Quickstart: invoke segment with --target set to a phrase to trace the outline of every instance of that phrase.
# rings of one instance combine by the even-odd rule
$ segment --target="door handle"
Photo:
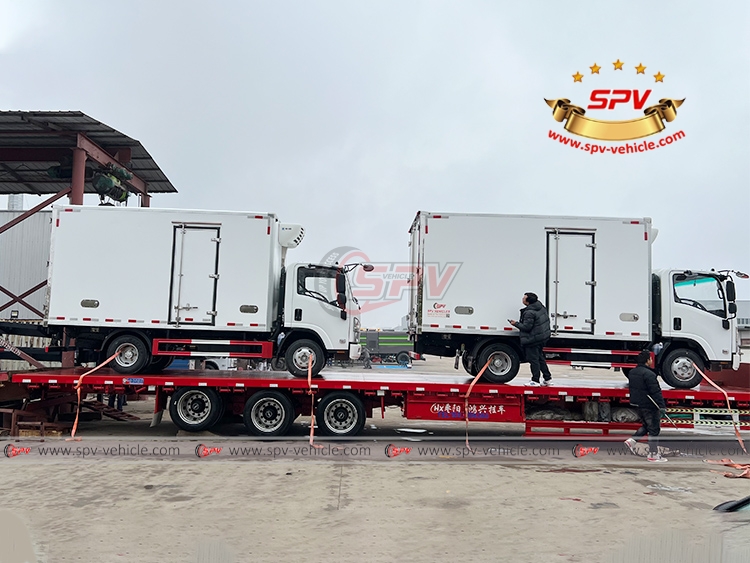
[[[673,326],[674,330],[681,330],[681,318],[677,317],[675,317],[673,321]]]

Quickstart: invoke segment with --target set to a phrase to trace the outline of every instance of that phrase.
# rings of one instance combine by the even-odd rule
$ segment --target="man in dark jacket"
[[[642,426],[633,436],[625,441],[629,449],[634,452],[634,447],[637,442],[636,438],[648,434],[649,451],[648,462],[667,462],[658,452],[658,437],[660,433],[660,421],[662,413],[666,413],[666,407],[656,375],[650,368],[654,366],[652,353],[643,350],[637,358],[637,367],[632,369],[628,375],[629,382],[630,404],[638,408],[638,412],[642,422]]]
[[[529,292],[524,294],[522,301],[525,306],[520,312],[520,321],[509,320],[511,324],[520,331],[520,343],[523,349],[526,359],[530,364],[532,378],[528,385],[535,386],[540,384],[540,371],[544,378],[542,385],[551,385],[551,374],[544,357],[543,347],[551,335],[549,315],[546,309],[538,299],[536,294]]]

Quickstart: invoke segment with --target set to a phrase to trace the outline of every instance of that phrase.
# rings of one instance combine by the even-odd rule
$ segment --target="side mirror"
[[[728,305],[728,313],[731,315],[733,315],[737,313],[737,307],[736,303],[732,302],[731,301]]]
[[[363,264],[362,267],[364,271],[369,272],[373,271],[374,270],[374,266],[371,264]]]
[[[336,292],[339,294],[346,294],[346,278],[345,274],[341,273],[337,273],[336,278]]]
[[[727,301],[732,302],[736,301],[736,295],[735,284],[731,279],[726,282],[726,293]]]
[[[336,300],[339,307],[343,309],[346,305],[347,301],[347,296],[343,293],[338,293],[337,296],[337,300]]]
[[[344,310],[342,310],[340,314],[340,318],[343,320],[347,320],[347,312]]]

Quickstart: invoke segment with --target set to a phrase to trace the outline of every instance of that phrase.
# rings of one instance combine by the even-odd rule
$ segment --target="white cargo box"
[[[554,333],[564,337],[587,339],[650,340],[651,268],[651,244],[656,233],[649,218],[600,218],[419,212],[411,229],[411,263],[417,279],[410,289],[410,329],[420,333],[453,333],[518,334],[506,319],[518,320],[524,292],[534,292],[548,309]]]
[[[48,293],[48,323],[54,325],[132,327],[156,329],[169,328],[268,332],[277,313],[275,304],[279,286],[282,250],[278,238],[279,224],[275,214],[259,213],[113,207],[55,206],[53,210]]]

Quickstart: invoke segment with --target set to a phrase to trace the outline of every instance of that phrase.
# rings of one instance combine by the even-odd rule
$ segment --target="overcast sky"
[[[654,248],[654,266],[750,269],[750,44],[748,1],[696,2],[511,2],[317,2],[65,1],[0,0],[0,108],[8,110],[79,110],[141,141],[180,192],[154,197],[152,206],[277,212],[282,221],[304,224],[307,238],[288,258],[316,262],[336,246],[356,246],[375,261],[407,261],[407,230],[417,210],[506,213],[652,217],[660,233]],[[686,98],[675,119],[657,139],[682,129],[686,137],[661,150],[636,155],[586,154],[549,139],[548,130],[562,131],[543,99],[566,97],[584,107],[593,88],[652,88],[649,106],[660,98]],[[365,318],[365,325],[394,326],[406,311],[406,304],[385,307]],[[639,117],[632,107],[626,112],[586,112],[599,119]],[[488,259],[501,259],[503,242],[480,248]],[[739,282],[740,297],[750,298],[750,281]],[[616,59],[625,63],[620,75],[613,70]],[[640,62],[648,68],[642,76],[633,69]],[[603,68],[597,76],[588,69],[595,63]],[[652,78],[659,70],[665,77],[661,84]],[[584,76],[580,84],[570,76],[578,71]],[[26,207],[38,202],[27,195]]]

